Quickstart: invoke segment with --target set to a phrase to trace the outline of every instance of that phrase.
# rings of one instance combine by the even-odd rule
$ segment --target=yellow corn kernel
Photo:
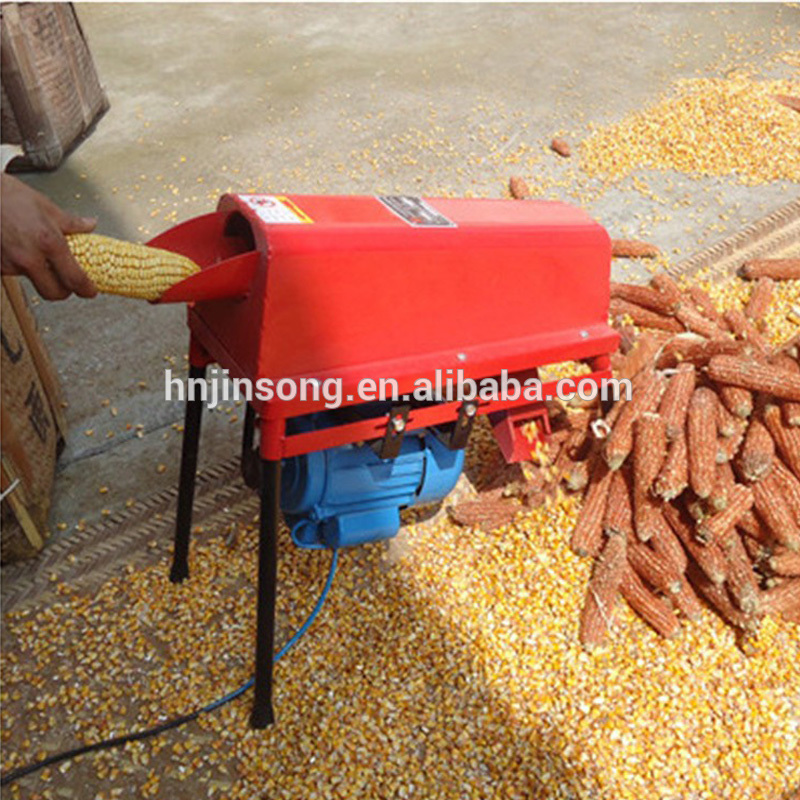
[[[72,234],[67,237],[68,244],[77,261],[101,292],[149,300],[156,300],[171,286],[199,271],[199,266],[186,257],[169,251],[128,242],[96,234]]]

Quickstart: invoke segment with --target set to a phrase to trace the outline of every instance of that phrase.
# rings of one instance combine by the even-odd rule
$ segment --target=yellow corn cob
[[[156,300],[171,286],[199,271],[199,266],[184,256],[168,251],[119,240],[96,234],[73,234],[66,237],[69,247],[79,264],[101,292],[148,300]]]

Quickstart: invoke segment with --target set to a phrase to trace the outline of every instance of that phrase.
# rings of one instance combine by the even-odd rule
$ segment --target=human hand
[[[0,180],[1,193],[0,197],[2,216],[0,230],[1,271],[3,275],[26,275],[42,297],[49,300],[63,299],[74,293],[82,297],[95,297],[97,289],[75,260],[65,239],[65,234],[91,232],[97,220],[73,216],[63,211],[43,195],[8,174],[1,174]]]

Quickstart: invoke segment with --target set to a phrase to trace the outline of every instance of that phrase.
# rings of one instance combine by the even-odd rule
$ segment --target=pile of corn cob
[[[139,299],[156,300],[173,285],[199,271],[200,267],[187,257],[170,251],[115,239],[97,234],[72,234],[67,236],[67,241],[73,255],[100,292],[120,295]]]
[[[575,553],[596,559],[580,620],[580,640],[588,650],[603,644],[611,627],[618,594],[661,635],[673,638],[681,629],[676,611],[694,621],[702,609],[698,594],[740,633],[744,645],[768,612],[800,622],[800,334],[781,347],[772,347],[760,329],[772,296],[774,280],[800,279],[800,261],[776,260],[747,263],[741,275],[755,282],[744,311],[732,308],[720,313],[706,291],[693,284],[684,293],[665,272],[655,276],[650,286],[612,284],[611,316],[622,335],[622,347],[613,364],[616,377],[632,380],[632,400],[621,399],[602,419],[597,408],[554,408],[552,437],[533,453],[541,468],[514,475],[510,467],[476,499],[457,504],[449,512],[456,522],[492,529],[510,522],[520,508],[509,496],[535,507],[563,489],[586,494],[570,543]]]
[[[759,328],[770,303],[774,279],[800,278],[800,261],[776,260],[746,264],[741,275],[756,282],[744,310],[730,309],[720,314],[708,294],[696,285],[683,292],[664,272],[654,277],[650,286],[612,285],[611,315],[623,334],[622,354],[617,357],[617,372],[633,380],[632,400],[619,400],[605,417],[589,458],[583,462],[591,473],[584,503],[570,542],[574,552],[596,558],[581,616],[580,639],[588,650],[605,642],[618,594],[663,637],[676,636],[681,626],[675,610],[690,619],[699,616],[698,594],[746,638],[757,631],[763,615],[774,612],[800,622],[800,335],[778,349],[771,346]]]

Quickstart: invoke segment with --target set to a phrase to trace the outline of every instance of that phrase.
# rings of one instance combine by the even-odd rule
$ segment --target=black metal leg
[[[179,489],[173,560],[169,579],[174,583],[181,582],[189,576],[188,556],[197,463],[202,407],[202,400],[196,391],[191,400],[187,396],[179,484]],[[205,367],[190,366],[189,379],[204,379],[206,371]]]
[[[251,489],[258,489],[260,485],[260,460],[258,449],[253,447],[255,427],[255,413],[253,408],[249,403],[246,409],[242,444],[241,463],[242,476],[245,483]]]
[[[253,728],[262,729],[274,722],[272,703],[272,681],[274,650],[275,609],[277,574],[277,534],[279,522],[281,467],[281,461],[261,460],[260,513],[260,525],[258,573],[257,626],[255,676],[255,699],[250,721]]]

